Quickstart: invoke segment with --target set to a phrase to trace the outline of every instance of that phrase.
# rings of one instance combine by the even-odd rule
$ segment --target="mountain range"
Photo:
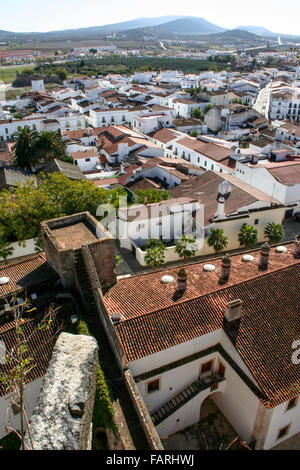
[[[139,18],[128,21],[112,24],[100,26],[88,27],[58,31],[22,33],[0,30],[0,42],[7,41],[15,42],[28,41],[40,41],[57,40],[98,38],[103,37],[109,34],[122,35],[128,38],[141,39],[146,36],[164,38],[168,37],[172,38],[175,35],[208,35],[221,34],[232,30],[216,25],[202,18],[187,16],[162,16],[151,18]],[[248,36],[248,40],[263,37],[275,37],[279,34],[273,33],[265,28],[258,26],[239,26],[235,31],[244,31],[254,36]],[[247,40],[247,36],[238,33],[243,39]]]

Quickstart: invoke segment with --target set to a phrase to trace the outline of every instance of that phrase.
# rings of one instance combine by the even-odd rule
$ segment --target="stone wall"
[[[94,262],[99,278],[101,284],[106,285],[104,284],[110,285],[116,283],[116,276],[115,269],[116,265],[115,258],[115,240],[112,238],[105,238],[95,242],[89,244],[89,250]]]
[[[64,288],[71,289],[75,287],[74,253],[73,250],[62,250],[54,237],[52,236],[51,231],[46,222],[41,223],[43,243],[47,261],[52,268],[57,272],[60,277],[61,282]]]
[[[37,405],[34,410],[30,421],[31,441],[27,431],[25,441],[27,448],[37,450],[87,450],[91,448],[91,430],[96,384],[96,373],[98,361],[98,348],[97,341],[92,337],[80,335],[73,335],[66,333],[61,333],[56,343],[51,361],[43,382],[42,390],[39,396]]]

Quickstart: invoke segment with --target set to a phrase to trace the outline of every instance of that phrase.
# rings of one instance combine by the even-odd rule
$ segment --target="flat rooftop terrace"
[[[85,221],[79,222],[64,226],[60,228],[55,228],[51,229],[52,235],[63,249],[71,249],[75,250],[81,248],[82,244],[86,242],[90,243],[96,241],[97,238],[89,226]]]

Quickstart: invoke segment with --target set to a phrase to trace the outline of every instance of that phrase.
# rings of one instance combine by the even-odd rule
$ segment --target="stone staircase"
[[[85,265],[81,249],[74,251],[75,265],[75,269],[77,280],[78,285],[80,290],[81,296],[85,306],[86,311],[91,317],[95,313],[97,308],[92,288],[87,271]]]
[[[218,375],[213,375],[201,380],[196,381],[187,387],[150,415],[155,426],[159,425],[162,422],[172,414],[183,406],[192,399],[198,394],[204,390],[211,387],[213,383],[214,384],[218,384],[225,379]]]
[[[145,434],[133,405],[131,398],[125,384],[109,342],[105,331],[100,321],[99,315],[92,287],[85,265],[81,249],[74,251],[74,261],[77,284],[80,294],[86,315],[87,324],[91,333],[97,340],[99,347],[99,355],[101,359],[101,366],[105,376],[108,385],[112,394],[112,398],[115,410],[120,407],[125,419],[134,448],[138,450],[150,450],[150,448]]]

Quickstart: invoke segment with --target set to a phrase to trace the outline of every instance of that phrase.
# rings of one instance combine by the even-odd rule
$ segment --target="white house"
[[[159,113],[153,112],[142,112],[138,113],[134,116],[133,123],[133,129],[134,129],[144,134],[148,134],[157,130],[163,127],[171,127],[173,124],[173,116],[169,113],[163,111]]]
[[[235,176],[241,180],[248,183],[284,204],[295,204],[299,206],[300,202],[300,161],[296,160],[294,161],[262,162],[256,163],[258,164],[237,162],[235,170]]]
[[[172,268],[121,279],[104,295],[104,302],[107,313],[113,323],[116,336],[121,345],[130,370],[159,435],[163,437],[181,431],[202,419],[202,411],[208,400],[212,400],[241,438],[255,449],[270,449],[300,431],[300,413],[299,390],[300,371],[298,362],[292,360],[294,338],[299,336],[298,312],[294,305],[299,303],[299,262],[293,255],[293,244],[287,244],[285,254],[267,247],[248,253],[248,261],[244,261],[241,254],[188,265],[184,269]],[[290,287],[286,297],[286,285]]]
[[[71,152],[70,151],[71,158],[72,158],[75,165],[78,165],[81,171],[90,171],[96,168],[97,164],[98,166],[100,162],[99,160],[99,156],[96,148],[84,148],[84,150],[79,150]]]

